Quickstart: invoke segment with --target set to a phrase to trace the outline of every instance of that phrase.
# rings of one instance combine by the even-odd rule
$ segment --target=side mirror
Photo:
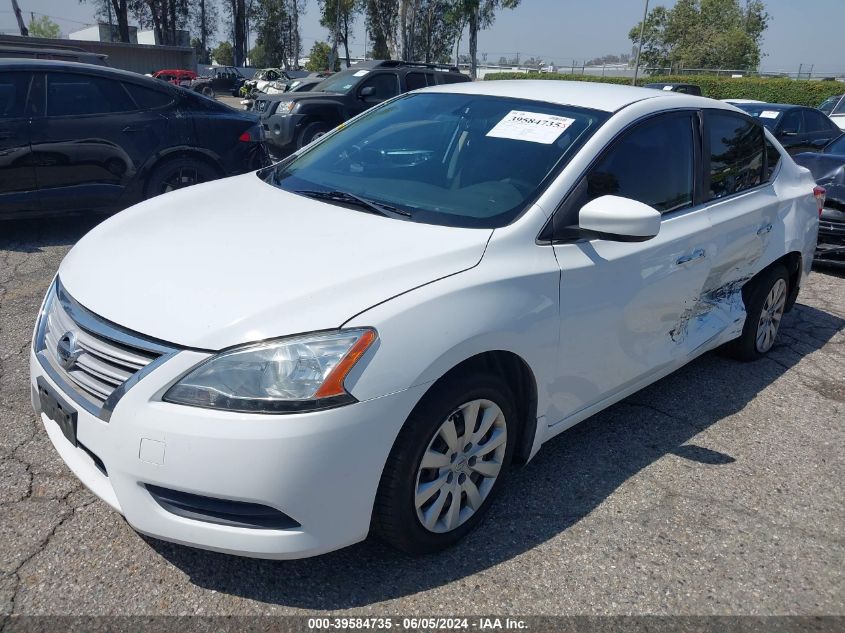
[[[588,202],[579,210],[579,228],[591,237],[613,241],[628,242],[646,241],[656,236],[660,230],[661,214],[657,210],[640,202],[619,196],[605,195]]]
[[[374,86],[366,86],[359,91],[359,98],[365,98],[374,96],[376,91]]]

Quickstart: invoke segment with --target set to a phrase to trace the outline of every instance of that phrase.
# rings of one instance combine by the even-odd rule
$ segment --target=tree
[[[95,4],[97,8],[95,14],[97,18],[107,23],[116,21],[119,41],[128,43],[130,42],[128,14],[129,16],[129,0],[80,0],[80,2],[87,2]]]
[[[212,51],[212,57],[215,62],[220,65],[229,66],[233,65],[234,60],[233,51],[233,47],[231,43],[227,41],[221,41]]]
[[[289,16],[287,10],[287,0],[258,0],[255,10],[256,36],[255,43],[261,54],[262,59],[261,63],[254,60],[250,53],[250,64],[260,66],[288,66],[288,51],[290,44]]]
[[[470,75],[474,80],[477,76],[477,45],[478,31],[490,27],[494,23],[497,10],[501,8],[514,9],[519,5],[520,0],[457,0],[457,11],[466,21],[469,31],[469,43]]]
[[[758,67],[762,56],[761,49],[762,37],[770,18],[762,0],[748,0],[742,5],[739,0],[679,0],[671,10],[660,6],[650,11],[646,19],[641,54],[641,63],[647,67],[660,68],[669,68],[670,72],[682,68],[719,68],[752,70]],[[636,45],[639,41],[641,21],[630,30],[629,37]]]
[[[46,15],[42,15],[38,18],[33,17],[29,24],[28,29],[30,37],[51,38],[56,39],[60,37],[61,33],[59,25],[54,22]]]
[[[398,59],[400,55],[400,47],[398,35],[399,19],[399,0],[364,0],[366,4],[366,17],[368,29],[373,43],[372,52],[374,57],[380,59]]]
[[[329,67],[329,56],[331,52],[331,48],[328,43],[321,41],[317,41],[312,47],[309,56],[309,60],[306,64],[306,70],[313,72],[326,71]],[[335,70],[338,70],[339,64],[336,59],[335,66]]]
[[[141,26],[147,28],[152,27],[155,33],[156,41],[164,45],[179,45],[177,32],[188,25],[189,17],[189,0],[129,0],[129,11],[138,21]]]
[[[336,57],[338,52],[339,44],[343,44],[345,50],[346,66],[350,67],[349,41],[351,28],[357,14],[361,7],[360,2],[353,0],[318,0],[321,14],[320,24],[328,29],[331,34],[330,39],[332,43],[331,53]]]
[[[191,4],[189,12],[190,24],[192,28],[192,33],[196,34],[197,45],[191,44],[197,51],[197,58],[198,62],[205,64],[209,63],[211,41],[216,30],[217,25],[219,21],[219,10],[215,0],[199,0]]]

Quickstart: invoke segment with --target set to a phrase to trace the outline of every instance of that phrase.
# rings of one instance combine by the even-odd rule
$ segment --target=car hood
[[[214,350],[257,340],[338,327],[353,316],[378,303],[419,286],[476,266],[482,257],[492,230],[443,227],[387,218],[298,196],[271,186],[252,173],[175,191],[143,202],[103,222],[79,241],[62,263],[58,274],[66,291],[87,309],[114,323],[147,336],[183,346]]]

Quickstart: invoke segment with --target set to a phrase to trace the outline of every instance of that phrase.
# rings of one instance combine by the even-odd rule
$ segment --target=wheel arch
[[[443,383],[474,372],[492,373],[504,379],[512,390],[515,399],[514,404],[519,416],[517,443],[515,447],[514,458],[522,463],[527,462],[530,457],[537,430],[537,384],[535,376],[529,364],[519,355],[514,352],[502,349],[495,349],[474,354],[455,364],[432,383],[420,399],[420,403]]]
[[[744,298],[753,286],[754,281],[758,279],[774,267],[779,266],[784,266],[787,270],[789,277],[789,294],[785,308],[785,312],[789,312],[795,304],[800,288],[800,282],[803,270],[803,261],[802,254],[797,251],[791,251],[776,259],[769,264],[754,275],[749,283],[744,286]]]

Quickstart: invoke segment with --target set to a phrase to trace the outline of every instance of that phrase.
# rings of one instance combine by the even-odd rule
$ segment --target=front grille
[[[42,366],[67,395],[88,411],[107,421],[117,401],[140,378],[177,350],[171,347],[127,331],[93,314],[78,304],[66,293],[57,280],[46,301],[40,318],[36,340],[36,352]]]

